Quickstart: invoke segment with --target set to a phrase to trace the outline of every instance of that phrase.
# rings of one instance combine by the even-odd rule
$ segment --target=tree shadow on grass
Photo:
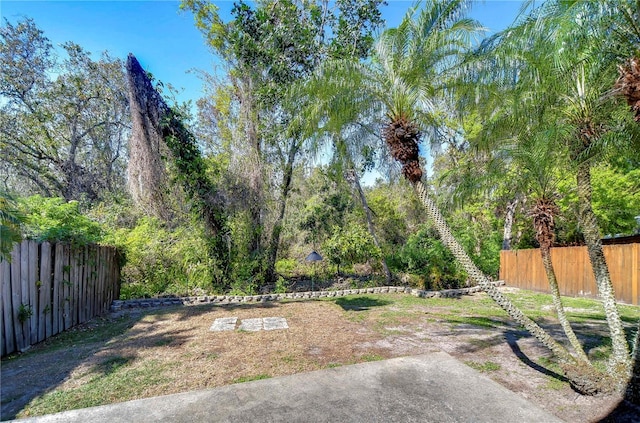
[[[352,298],[341,297],[336,299],[334,302],[345,310],[360,311],[368,310],[373,307],[378,307],[387,305],[392,303],[390,301],[381,299],[366,296],[362,297],[358,297]]]
[[[3,421],[13,419],[33,400],[53,391],[73,374],[74,370],[82,366],[88,366],[89,372],[102,377],[117,376],[116,373],[135,362],[137,355],[131,352],[131,344],[135,342],[135,347],[148,349],[161,348],[170,348],[188,342],[193,338],[179,330],[150,330],[159,322],[144,320],[147,315],[159,316],[170,315],[177,321],[189,320],[217,309],[231,310],[240,309],[254,309],[278,307],[278,304],[268,303],[231,304],[222,306],[210,303],[193,306],[167,306],[159,308],[131,309],[96,318],[50,338],[32,347],[23,354],[15,354],[3,358],[0,368],[2,382],[0,419]]]
[[[528,335],[524,333],[512,330],[508,330],[504,332],[504,337],[512,351],[520,361],[535,370],[541,373],[563,382],[570,382],[566,377],[547,368],[531,360],[520,348],[517,342],[521,338]]]

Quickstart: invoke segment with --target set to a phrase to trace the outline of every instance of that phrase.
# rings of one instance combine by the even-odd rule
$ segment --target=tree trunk
[[[275,283],[275,267],[284,217],[286,209],[286,204],[290,190],[294,166],[295,159],[300,147],[298,143],[293,141],[289,151],[283,174],[283,177],[280,189],[281,195],[277,217],[272,230],[267,257],[267,261],[265,269],[265,283]]]
[[[149,78],[135,57],[130,54],[127,61],[127,69],[131,104],[130,108],[134,125],[131,142],[130,177],[136,179],[130,182],[133,196],[159,210],[160,215],[165,217],[169,209],[163,200],[167,192],[166,186],[168,182],[166,177],[165,166],[160,157],[161,149],[174,161],[178,178],[189,198],[193,200],[192,207],[202,215],[208,234],[209,253],[223,275],[216,275],[218,285],[226,278],[229,268],[229,253],[224,202],[215,186],[206,175],[206,168],[194,137],[177,116],[154,89]]]
[[[510,250],[513,236],[512,234],[512,230],[515,214],[516,209],[519,201],[517,197],[507,203],[503,235],[502,250]]]
[[[252,222],[251,235],[247,245],[248,249],[252,254],[257,255],[261,248],[262,224],[262,209],[264,202],[263,196],[264,182],[261,141],[258,132],[257,124],[258,120],[254,95],[254,91],[251,78],[244,76],[239,78],[240,87],[238,87],[238,93],[241,105],[241,112],[247,141],[251,148],[253,153],[248,159],[249,163],[247,172],[250,192],[251,197],[249,201],[249,212]]]
[[[355,169],[351,169],[347,172],[348,178],[353,183],[357,190],[364,210],[367,222],[368,230],[372,237],[375,245],[379,249],[381,249],[375,230],[369,206],[361,186],[359,178]],[[390,285],[392,281],[392,275],[385,260],[384,255],[382,255],[381,262],[385,275],[387,285]]]
[[[132,129],[130,141],[128,172],[128,187],[134,201],[148,213],[165,220],[169,220],[172,214],[169,207],[167,207],[166,188],[168,182],[164,163],[161,157],[167,151],[163,146],[162,136],[160,125],[168,109],[153,86],[146,73],[133,55],[129,55],[126,66],[129,88],[130,109],[132,120]]]
[[[637,405],[640,405],[640,319],[636,327],[636,334],[634,338],[632,358],[633,367],[631,376],[628,382],[625,394],[625,399]]]
[[[576,336],[565,313],[561,298],[558,284],[551,259],[550,248],[541,246],[540,250],[544,267],[552,294],[552,301],[559,321],[564,332],[578,356],[581,360],[590,365],[589,359],[585,353],[583,348]]]
[[[558,343],[538,325],[534,321],[527,317],[506,297],[501,293],[477,267],[463,248],[454,237],[447,223],[435,204],[431,199],[424,184],[420,180],[412,183],[417,194],[427,212],[429,218],[433,221],[442,241],[461,264],[471,279],[492,299],[516,321],[520,324],[544,345],[552,351],[561,361],[571,364],[575,364],[576,360],[565,347]]]
[[[577,177],[577,189],[579,206],[578,211],[578,217],[587,246],[589,257],[594,274],[598,290],[605,312],[612,342],[612,356],[609,364],[611,372],[617,375],[626,375],[631,369],[630,353],[619,312],[617,308],[613,287],[603,251],[599,228],[596,218],[591,205],[591,194],[590,163],[585,162],[578,164]]]

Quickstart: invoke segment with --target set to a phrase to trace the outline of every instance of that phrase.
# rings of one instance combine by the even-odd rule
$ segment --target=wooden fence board
[[[92,245],[87,249],[88,255],[89,260],[87,266],[88,271],[87,278],[85,285],[87,300],[84,305],[87,318],[89,318],[94,315],[91,312],[91,295],[93,284],[93,280],[95,273],[96,264],[98,247]]]
[[[89,279],[88,287],[89,289],[89,301],[86,302],[89,307],[89,316],[95,316],[94,310],[95,298],[96,276],[96,271],[98,264],[97,264],[99,259],[98,254],[99,248],[94,248],[96,249],[92,249],[93,259],[91,263],[91,276]]]
[[[637,244],[633,244],[631,266],[631,272],[632,278],[631,282],[632,286],[632,298],[636,300],[632,304],[640,304],[640,243],[635,243]]]
[[[61,314],[61,291],[63,276],[63,248],[62,244],[56,244],[54,250],[54,262],[53,285],[52,308],[52,335],[58,334],[60,331],[60,323],[62,318]]]
[[[80,248],[76,247],[72,249],[72,256],[71,254],[72,264],[71,262],[72,269],[71,299],[72,299],[70,307],[71,311],[71,325],[75,327],[78,323],[79,299],[79,288],[81,271]]]
[[[110,250],[108,250],[108,272],[106,272],[110,275],[114,274],[114,252]],[[109,305],[112,303],[113,299],[113,294],[114,288],[113,284],[109,284],[108,288],[107,293],[106,303]]]
[[[24,312],[24,310],[28,310],[30,306],[29,279],[29,246],[28,242],[21,243],[21,264],[20,268],[21,292],[21,297],[20,306]],[[22,313],[23,319],[22,323],[23,331],[23,344],[26,346],[30,345],[31,334],[30,331],[30,320],[25,313]]]
[[[97,300],[97,304],[96,313],[99,314],[103,313],[103,301],[104,283],[106,271],[105,267],[106,251],[105,249],[100,249],[100,259],[98,287],[97,295],[96,296]]]
[[[50,295],[51,265],[51,252],[50,243],[44,242],[40,247],[40,272],[39,279],[40,283],[39,287],[38,316],[38,342],[42,341],[46,338],[47,326],[49,326],[49,332],[50,330],[50,317],[50,309],[51,299]]]
[[[568,296],[583,296],[597,298],[598,292],[586,247],[565,247],[551,249],[551,257],[561,294]],[[604,245],[603,249],[617,300],[621,302],[638,305],[640,301],[638,294],[639,288],[640,244],[630,244]],[[537,291],[549,292],[548,283],[540,255],[539,249],[528,249],[526,250],[500,251],[500,277],[507,285]]]
[[[20,273],[21,269],[21,263],[22,245],[16,244],[12,252],[11,271],[12,297],[12,313],[14,320],[14,333],[16,345],[16,350],[21,351],[25,348],[23,329],[22,325],[18,320],[20,306],[22,302],[21,283],[21,277]]]
[[[31,309],[31,315],[29,319],[30,331],[30,344],[34,344],[38,342],[38,284],[37,284],[39,275],[38,268],[38,243],[35,241],[28,241],[29,257],[29,272],[28,276],[29,294],[29,301],[28,303]]]
[[[86,256],[88,247],[83,247],[81,252],[82,256],[82,264],[81,268],[82,272],[79,282],[79,297],[78,322],[83,323],[87,320],[87,316],[85,312],[86,308],[85,306],[86,302],[86,272],[87,258]]]
[[[64,245],[63,276],[63,305],[63,326],[64,330],[68,330],[71,326],[70,303],[71,299],[70,297],[71,271],[70,261],[71,249],[69,245]]]
[[[3,324],[2,328],[4,336],[4,346],[3,350],[5,355],[10,351],[15,351],[15,340],[13,316],[13,308],[11,304],[12,297],[11,288],[11,267],[8,260],[3,260],[0,264],[0,272],[1,276],[0,281],[2,285],[2,305],[3,311],[2,316],[3,320]]]

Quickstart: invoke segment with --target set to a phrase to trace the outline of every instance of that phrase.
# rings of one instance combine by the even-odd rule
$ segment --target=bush
[[[21,241],[22,235],[20,226],[24,221],[24,217],[16,208],[15,200],[8,194],[0,191],[0,261],[6,259],[10,259],[10,255],[13,248],[13,244]]]
[[[275,267],[276,272],[281,275],[285,277],[290,278],[296,275],[296,271],[299,264],[297,260],[293,258],[287,258],[285,259],[281,259],[276,262]]]
[[[170,231],[158,219],[147,217],[140,219],[134,229],[119,229],[108,240],[119,248],[124,253],[125,263],[121,275],[122,280],[121,299],[151,297],[165,294],[188,295],[198,288],[208,291],[214,290],[212,285],[214,266],[207,253],[207,247],[202,228],[195,226],[180,226]]]
[[[380,249],[376,247],[372,237],[366,229],[361,225],[353,224],[344,228],[334,227],[333,233],[332,237],[323,244],[324,251],[329,262],[336,265],[339,273],[340,266],[350,266],[360,263],[365,263],[372,259],[380,259],[381,255]]]
[[[102,226],[81,213],[77,201],[66,202],[63,198],[46,198],[36,195],[19,200],[21,210],[27,220],[23,230],[26,237],[40,241],[49,241],[54,242],[58,241],[67,242],[83,245],[102,242],[104,234]]]
[[[448,289],[463,286],[466,279],[466,275],[450,252],[437,237],[435,231],[423,225],[419,231],[411,235],[406,243],[390,262],[395,271],[405,272],[420,276],[423,280],[424,289]]]

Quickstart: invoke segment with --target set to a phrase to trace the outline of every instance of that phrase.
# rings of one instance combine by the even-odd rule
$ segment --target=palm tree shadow
[[[519,360],[528,366],[537,371],[558,380],[569,383],[569,379],[564,376],[553,371],[531,360],[520,348],[517,341],[525,335],[521,332],[511,330],[507,330],[504,334],[505,339],[513,352]]]

